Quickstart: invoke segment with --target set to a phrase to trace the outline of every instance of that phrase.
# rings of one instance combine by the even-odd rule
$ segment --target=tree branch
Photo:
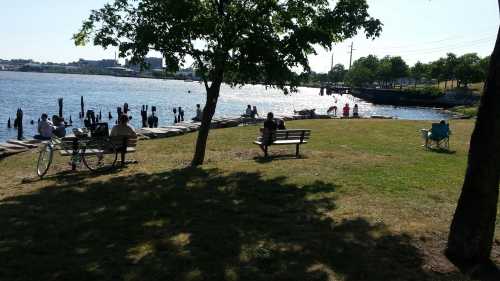
[[[208,91],[210,87],[209,87],[207,78],[205,73],[209,72],[208,71],[199,54],[200,53],[193,49],[191,55],[196,59],[199,65],[202,70],[202,79],[203,79],[206,90]]]

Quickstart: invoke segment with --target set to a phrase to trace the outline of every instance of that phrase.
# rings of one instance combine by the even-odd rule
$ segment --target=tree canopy
[[[133,62],[141,63],[150,50],[154,50],[162,53],[170,70],[175,70],[186,61],[188,56],[195,59],[197,67],[206,81],[213,81],[224,72],[224,80],[232,84],[261,83],[282,88],[287,85],[296,86],[298,81],[292,70],[298,68],[306,72],[310,71],[307,56],[315,53],[314,46],[318,45],[327,48],[334,42],[338,42],[356,35],[360,28],[364,28],[368,37],[377,36],[381,29],[381,22],[370,17],[367,10],[368,6],[364,0],[339,0],[332,10],[327,0],[292,0],[288,1],[266,0],[228,0],[214,1],[192,0],[161,1],[157,0],[116,0],[101,9],[93,11],[79,33],[74,36],[75,42],[80,45],[93,38],[93,44],[105,47],[118,46],[121,57],[131,57]]]
[[[371,85],[375,82],[382,86],[392,86],[394,81],[403,78],[412,78],[415,84],[425,78],[426,81],[436,80],[441,81],[457,80],[457,86],[466,86],[470,83],[483,82],[486,77],[490,59],[489,57],[481,58],[475,53],[465,54],[459,57],[452,53],[448,53],[447,56],[426,64],[418,62],[410,68],[402,58],[398,56],[394,57],[386,56],[380,59],[372,55],[360,58],[354,62],[352,67],[346,76],[348,82],[355,86]]]
[[[100,9],[92,11],[90,15],[74,38],[76,44],[81,45],[90,41],[105,48],[112,46],[117,46],[121,57],[131,57],[133,63],[143,62],[146,55],[152,50],[162,53],[169,70],[175,70],[190,57],[194,59],[195,65],[202,77],[207,93],[207,102],[203,111],[202,125],[199,133],[193,165],[198,165],[203,162],[207,138],[211,120],[215,112],[221,84],[225,81],[232,85],[243,85],[249,83],[261,83],[283,89],[286,93],[288,89],[295,90],[300,80],[294,71],[310,72],[308,56],[315,53],[315,46],[330,48],[333,44],[354,36],[362,29],[367,37],[377,37],[381,31],[381,22],[369,15],[366,0],[338,0],[332,8],[328,0],[117,0]]]

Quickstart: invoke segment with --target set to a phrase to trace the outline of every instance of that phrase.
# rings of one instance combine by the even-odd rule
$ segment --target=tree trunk
[[[447,89],[448,80],[446,80],[445,83],[445,89]]]
[[[191,165],[195,167],[202,165],[204,161],[207,141],[212,119],[214,115],[216,108],[220,90],[221,83],[222,80],[219,81],[215,82],[214,81],[207,91],[207,98],[205,106],[203,112],[202,116],[201,125],[199,129],[195,152]]]
[[[463,271],[468,272],[479,270],[485,265],[491,264],[489,260],[494,236],[498,200],[500,172],[500,110],[500,29],[491,59],[488,77],[485,84],[484,92],[482,96],[475,128],[471,138],[467,170],[461,194],[450,229],[446,254],[449,259]]]

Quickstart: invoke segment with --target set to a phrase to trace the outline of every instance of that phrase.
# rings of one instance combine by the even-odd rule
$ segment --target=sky
[[[381,57],[386,55],[401,56],[411,65],[418,61],[428,62],[443,56],[448,52],[453,52],[459,55],[471,52],[484,56],[492,53],[500,21],[498,4],[497,0],[368,0],[370,15],[381,20],[384,25],[381,36],[372,41],[361,34],[351,39],[336,44],[333,49],[333,61],[348,66],[350,57],[349,52],[350,45],[354,44],[353,60],[371,54]],[[79,29],[83,20],[88,17],[90,10],[99,8],[111,0],[16,0],[0,0],[0,59],[28,58],[43,62],[70,62],[80,59],[112,59],[115,55],[115,49],[104,50],[100,47],[89,46],[76,47],[71,39],[72,35]],[[332,52],[318,48],[318,54],[309,58],[311,67],[315,72],[326,72],[331,68]]]

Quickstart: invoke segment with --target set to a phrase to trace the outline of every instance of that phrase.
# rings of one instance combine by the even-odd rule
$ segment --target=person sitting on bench
[[[110,136],[123,136],[127,137],[136,138],[137,136],[135,130],[132,126],[128,124],[129,119],[127,115],[126,114],[122,114],[119,118],[119,123],[113,127],[111,131]]]
[[[278,119],[277,122],[277,130],[286,130],[286,128],[285,123],[283,119]]]
[[[262,141],[261,148],[265,153],[265,146],[266,146],[272,143],[272,133],[276,131],[277,129],[277,125],[275,121],[274,120],[274,115],[271,111],[267,114],[267,118],[264,123],[264,127],[262,135]]]

